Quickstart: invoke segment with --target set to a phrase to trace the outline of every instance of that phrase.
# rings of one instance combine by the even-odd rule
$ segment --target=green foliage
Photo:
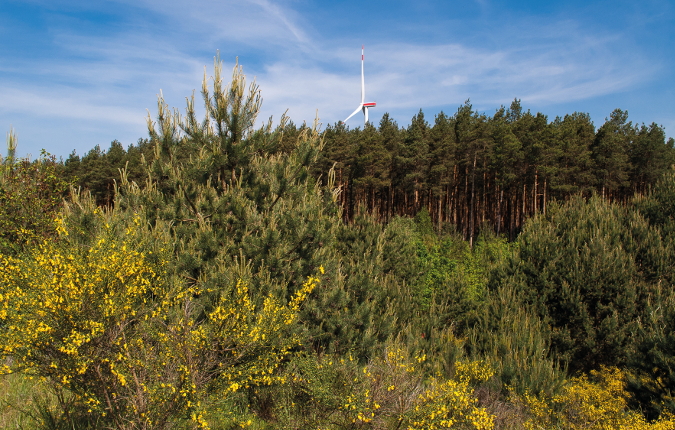
[[[633,204],[640,213],[653,225],[660,229],[664,238],[671,240],[675,237],[675,170],[670,168],[659,180],[648,194],[644,196],[638,196],[634,199]]]
[[[619,109],[615,109],[603,126],[599,129],[592,147],[594,161],[597,171],[598,182],[603,196],[610,193],[615,192],[628,185],[629,165],[628,149],[634,133],[632,123],[627,121],[628,113]]]
[[[417,240],[419,262],[422,275],[415,285],[414,300],[418,303],[424,319],[429,320],[436,319],[438,326],[453,324],[461,331],[475,320],[477,310],[486,298],[486,291],[490,273],[492,268],[502,263],[510,253],[512,246],[502,237],[498,237],[485,228],[472,248],[458,234],[427,234]],[[432,317],[427,314],[432,304],[437,309]],[[439,315],[440,309],[445,309]]]
[[[354,223],[337,228],[334,245],[338,260],[338,269],[333,274],[333,278],[325,283],[326,289],[320,289],[308,302],[304,309],[302,318],[308,328],[310,337],[315,346],[322,350],[344,354],[350,352],[361,362],[380,353],[384,341],[397,333],[401,326],[410,320],[415,310],[411,305],[411,284],[420,271],[415,246],[414,225],[410,219],[396,218],[386,226],[378,223],[371,215],[355,218]]]
[[[636,345],[628,363],[632,372],[628,387],[634,395],[634,399],[650,418],[655,418],[667,411],[675,411],[675,401],[673,397],[675,390],[675,355],[673,334],[675,330],[675,297],[673,287],[675,276],[672,263],[675,252],[675,175],[672,169],[663,176],[646,196],[638,196],[633,202],[634,207],[662,234],[663,246],[660,250],[663,260],[658,271],[663,275],[657,279],[659,283],[650,297],[645,311],[638,322],[636,334]]]
[[[114,199],[115,189],[115,184],[120,182],[120,171],[124,170],[127,179],[141,183],[145,178],[145,173],[143,165],[143,159],[149,159],[152,154],[152,147],[148,139],[139,139],[137,145],[131,145],[125,150],[118,140],[111,142],[110,147],[107,151],[103,151],[98,145],[81,157],[73,151],[63,164],[62,175],[64,179],[78,187],[91,192],[99,205],[111,205]]]
[[[454,115],[438,114],[433,124],[429,124],[421,110],[412,118],[409,127],[402,129],[385,113],[377,130],[373,127],[351,130],[340,124],[329,126],[324,134],[326,149],[321,156],[320,168],[314,174],[321,174],[334,165],[336,169],[336,184],[343,189],[340,202],[345,220],[353,220],[358,207],[371,213],[386,222],[397,215],[415,216],[422,208],[426,208],[435,227],[445,223],[453,223],[466,239],[475,238],[485,222],[497,233],[507,233],[513,241],[527,218],[545,209],[549,201],[565,201],[579,192],[587,197],[594,191],[611,201],[627,202],[634,193],[645,194],[673,162],[675,155],[673,140],[667,140],[663,128],[655,124],[638,125],[628,121],[628,113],[617,108],[597,131],[588,113],[575,112],[550,121],[545,115],[524,110],[517,98],[509,107],[501,107],[490,117],[474,110],[469,100],[460,106]]]
[[[417,233],[424,239],[432,239],[435,235],[435,231],[434,226],[431,219],[428,211],[426,208],[422,208],[414,217]]]
[[[259,130],[252,129],[260,106],[260,94],[254,83],[246,89],[245,77],[239,65],[234,68],[232,81],[229,85],[223,84],[221,60],[216,59],[212,90],[205,77],[202,92],[206,107],[206,116],[202,122],[197,119],[193,99],[189,100],[185,116],[170,111],[160,96],[156,124],[148,118],[149,131],[156,153],[147,166],[147,182],[141,187],[123,177],[115,204],[125,211],[137,211],[150,226],[160,221],[170,223],[176,263],[171,269],[207,290],[219,291],[241,279],[247,280],[255,294],[265,294],[270,291],[286,300],[323,263],[329,272],[333,270],[328,254],[338,220],[333,192],[320,186],[308,172],[322,144],[316,129],[304,129],[289,152],[281,153],[275,150],[285,140],[283,124],[274,131],[269,124]],[[202,298],[206,307],[213,298],[208,294]]]
[[[607,418],[588,413],[612,402],[611,420],[620,415],[641,426],[646,423],[626,411],[626,394],[617,389],[618,373],[576,379],[565,387],[566,368],[577,374],[610,365],[626,366],[634,403],[655,417],[673,408],[673,293],[675,242],[673,172],[654,184],[673,158],[673,146],[658,125],[635,127],[619,109],[597,132],[587,114],[576,113],[549,122],[545,115],[524,111],[518,99],[489,118],[466,102],[452,117],[439,112],[432,126],[420,111],[405,130],[385,115],[379,125],[351,130],[339,123],[320,134],[317,124],[297,126],[283,116],[278,126],[255,127],[262,100],[256,83],[247,84],[241,67],[235,66],[230,84],[224,81],[219,57],[215,59],[213,78],[202,81],[205,117],[197,119],[194,97],[188,99],[184,115],[168,107],[160,94],[156,120],[148,118],[149,138],[126,150],[116,140],[106,152],[97,147],[81,158],[73,153],[63,167],[45,155],[35,162],[15,159],[16,135],[10,132],[8,156],[0,168],[0,348],[4,372],[25,372],[42,377],[49,393],[33,403],[33,423],[44,428],[489,428],[507,425],[483,407],[531,414],[530,424],[579,428]],[[64,183],[60,177],[80,185],[59,215]],[[643,194],[628,207],[608,202],[626,202],[633,190]],[[514,234],[524,229],[514,244],[491,232]],[[571,415],[561,416],[558,410],[569,406]],[[591,195],[596,188],[607,200]]]
[[[39,158],[33,161],[26,159],[16,159],[12,154],[0,162],[0,226],[0,253],[13,254],[19,253],[28,245],[33,244],[55,235],[54,219],[61,206],[63,195],[68,187],[68,183],[61,178],[59,166],[53,156],[43,153]],[[9,140],[14,149],[10,150],[10,154],[15,150],[16,138]]]
[[[635,349],[628,362],[631,373],[628,388],[633,394],[633,400],[646,413],[649,418],[655,419],[667,412],[675,412],[675,293],[671,286],[658,290],[653,297],[644,316],[640,321],[636,335],[637,340]]]
[[[538,395],[551,395],[557,392],[564,382],[566,375],[555,356],[550,356],[551,348],[551,333],[539,317],[531,313],[514,289],[506,287],[489,293],[486,305],[482,308],[475,325],[468,330],[467,348],[470,356],[483,358],[491,364],[504,390],[512,390],[520,394],[530,393]]]
[[[664,129],[653,122],[650,126],[643,125],[634,129],[636,134],[630,150],[631,176],[630,180],[634,191],[638,193],[646,193],[651,185],[656,184],[661,178],[665,172],[667,173],[675,161],[673,154],[673,142],[672,138],[666,142]]]
[[[560,196],[578,193],[586,195],[594,188],[596,181],[591,149],[595,135],[595,128],[588,114],[576,112],[570,115],[565,115],[562,119],[556,118],[554,124],[560,144],[553,147],[553,154],[556,160],[556,166],[551,179],[551,191]]]
[[[437,236],[423,210],[416,221],[397,217],[383,227],[372,216],[361,216],[339,229],[335,244],[340,263],[342,277],[325,284],[328,289],[309,301],[304,314],[309,327],[322,327],[323,332],[314,332],[313,339],[329,352],[340,353],[350,352],[361,361],[380,353],[382,344],[392,336],[404,333],[412,350],[446,351],[453,357],[456,346],[451,339],[453,330],[461,331],[476,318],[476,311],[484,297],[490,268],[506,257],[509,247],[505,239],[486,234],[480,238],[473,249],[457,235],[445,234]],[[420,228],[426,225],[426,234],[420,233]]]
[[[85,421],[118,428],[167,428],[177,419],[185,418],[193,427],[207,427],[203,406],[214,392],[223,398],[249,386],[275,383],[274,371],[300,340],[289,328],[296,323],[299,307],[319,281],[315,278],[309,278],[285,304],[269,294],[255,301],[244,281],[216,292],[189,286],[167,274],[166,263],[153,267],[143,252],[136,251],[149,241],[161,246],[161,235],[153,237],[138,229],[139,217],[126,224],[112,212],[108,218],[101,215],[99,232],[87,247],[70,240],[67,225],[60,223],[61,239],[56,243],[43,243],[21,259],[6,257],[0,258],[0,356],[3,360],[2,373],[21,372],[48,380],[55,390],[63,416],[56,414],[55,422],[72,415],[81,416]],[[194,297],[213,292],[217,297],[212,308],[204,309]]]
[[[491,283],[491,289],[514,288],[518,297],[547,325],[551,326],[552,356],[568,364],[572,371],[589,370],[601,365],[618,365],[624,363],[630,349],[631,335],[639,318],[643,313],[650,293],[663,274],[661,269],[667,265],[660,236],[638,213],[606,202],[596,196],[587,201],[578,197],[565,204],[549,206],[546,216],[538,216],[531,220],[519,237],[517,253],[501,271],[496,272]]]
[[[453,374],[446,378],[425,379],[419,368],[428,357],[421,355],[409,357],[404,349],[394,343],[389,343],[387,348],[379,355],[366,364],[360,364],[351,356],[301,356],[294,359],[289,367],[289,384],[276,389],[276,399],[274,413],[283,428],[371,429],[422,428],[448,428],[487,429],[492,427],[493,417],[479,405],[474,393],[475,388],[491,376],[491,370],[480,362],[466,362],[460,361],[453,363]]]

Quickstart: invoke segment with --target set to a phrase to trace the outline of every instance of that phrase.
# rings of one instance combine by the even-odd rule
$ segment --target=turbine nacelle
[[[376,106],[376,102],[365,102],[365,91],[364,68],[364,47],[362,46],[361,83],[361,102],[356,110],[343,121],[344,123],[360,111],[362,111],[364,115],[364,127],[368,122],[368,109]]]

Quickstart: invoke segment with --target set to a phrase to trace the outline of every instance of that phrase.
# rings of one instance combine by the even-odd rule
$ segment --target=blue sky
[[[629,111],[630,121],[663,124],[669,137],[675,134],[675,4],[669,0],[621,1],[497,1],[493,0],[425,1],[213,0],[150,0],[86,1],[0,0],[0,130],[16,129],[20,155],[38,155],[42,148],[64,158],[74,150],[81,156],[97,144],[106,149],[114,138],[127,145],[147,136],[145,117],[156,114],[156,96],[161,89],[169,105],[184,110],[185,98],[200,88],[205,65],[211,75],[214,54],[219,50],[226,69],[233,67],[237,56],[248,78],[256,78],[264,98],[261,118],[278,118],[285,110],[295,123],[312,122],[317,112],[324,126],[346,118],[360,102],[360,45],[366,44],[366,101],[377,101],[377,107],[370,110],[370,120],[377,124],[385,111],[405,127],[421,107],[429,121],[441,110],[451,115],[469,98],[475,109],[488,114],[519,97],[524,108],[548,115],[550,119],[577,111],[589,113],[597,128],[616,107]],[[360,114],[347,123],[354,128],[363,124]]]

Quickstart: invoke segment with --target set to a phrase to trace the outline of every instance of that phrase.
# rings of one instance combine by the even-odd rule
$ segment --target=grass
[[[43,394],[43,388],[39,382],[30,379],[24,375],[18,374],[10,374],[8,375],[0,375],[0,428],[7,430],[35,428],[33,420],[27,412],[33,410],[34,396]]]

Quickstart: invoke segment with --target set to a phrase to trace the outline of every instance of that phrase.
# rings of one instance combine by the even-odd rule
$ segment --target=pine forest
[[[16,132],[7,133],[7,154],[0,158],[0,429],[465,429],[673,430],[675,421],[675,143],[658,124],[633,124],[625,110],[615,109],[598,128],[588,114],[576,112],[554,119],[525,109],[518,99],[489,115],[475,111],[468,100],[453,113],[426,118],[422,110],[403,128],[385,114],[379,123],[352,128],[345,125],[295,124],[288,116],[259,125],[262,96],[255,83],[247,83],[242,67],[236,64],[230,78],[217,57],[211,78],[205,76],[199,101],[192,95],[184,108],[173,109],[161,97],[147,121],[149,134],[126,148],[119,141],[59,160],[45,151],[36,159],[22,158]]]

